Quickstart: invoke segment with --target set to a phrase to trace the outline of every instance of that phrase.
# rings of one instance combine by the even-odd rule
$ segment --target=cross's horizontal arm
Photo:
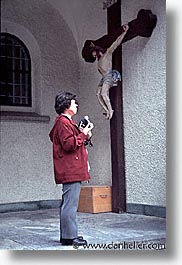
[[[148,10],[142,9],[137,13],[137,18],[133,20],[128,23],[129,27],[129,29],[124,38],[122,41],[122,43],[126,42],[136,37],[137,36],[146,37],[150,37],[157,23],[157,16],[153,14],[151,10]],[[91,62],[91,63],[95,61],[95,59],[92,55],[92,49],[93,49],[91,44],[92,42],[95,46],[99,46],[105,49],[109,48],[112,44],[123,31],[123,26],[121,26],[114,31],[110,34],[105,35],[100,38],[96,40],[86,40],[84,46],[82,50],[82,56],[85,60],[87,62]]]

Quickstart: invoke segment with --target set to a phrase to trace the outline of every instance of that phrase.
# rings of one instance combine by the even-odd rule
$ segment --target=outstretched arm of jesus
[[[112,44],[107,50],[108,53],[112,54],[114,51],[121,43],[129,28],[129,27],[127,24],[123,26],[124,32],[122,32],[122,33]]]

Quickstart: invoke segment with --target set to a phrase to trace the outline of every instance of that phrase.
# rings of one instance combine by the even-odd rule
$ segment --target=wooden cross
[[[118,213],[126,212],[126,189],[125,166],[124,140],[123,115],[123,93],[122,82],[119,82],[117,89],[110,90],[110,96],[111,104],[115,112],[114,116],[110,121],[111,148],[112,172],[112,211]],[[121,1],[119,1],[107,9],[108,34],[111,34],[114,28],[121,26]],[[113,58],[112,63],[113,69],[118,70],[121,74],[122,70],[122,50],[120,45],[113,54]]]
[[[123,93],[122,82],[118,82],[117,89],[110,90],[109,95],[114,111],[114,115],[110,121],[111,147],[112,171],[112,208],[113,212],[119,213],[126,212],[126,191],[125,168],[124,138],[123,115]],[[92,55],[91,43],[104,49],[107,49],[116,39],[121,34],[123,30],[121,24],[121,0],[117,0],[111,5],[107,9],[107,14],[108,34],[96,40],[86,40],[86,41],[82,50],[82,56],[86,61],[91,63],[95,61],[95,59]],[[131,40],[137,36],[146,37],[150,37],[156,25],[157,21],[157,17],[149,10],[142,9],[137,13],[137,18],[128,23],[129,29],[121,43]],[[112,68],[118,70],[121,74],[122,70],[122,50],[120,45],[114,52],[112,58]]]

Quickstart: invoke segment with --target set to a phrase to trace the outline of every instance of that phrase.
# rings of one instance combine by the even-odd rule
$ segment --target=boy
[[[49,135],[51,140],[53,143],[53,159],[55,180],[56,184],[63,184],[63,191],[62,200],[60,208],[60,242],[64,245],[75,245],[79,246],[88,243],[83,238],[78,236],[76,217],[79,199],[81,184],[82,181],[89,180],[90,176],[88,172],[88,156],[85,144],[86,140],[91,137],[91,131],[93,128],[93,124],[89,123],[84,129],[80,130],[72,119],[72,116],[76,114],[78,109],[78,103],[76,99],[76,96],[69,92],[59,92],[55,99],[55,110],[59,116],[56,118],[54,126]]]

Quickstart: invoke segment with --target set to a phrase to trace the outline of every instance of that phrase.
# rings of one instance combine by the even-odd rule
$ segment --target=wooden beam
[[[120,20],[118,19],[119,13],[117,12],[121,12],[121,8],[117,10],[116,6],[121,6],[120,4],[120,0],[118,0],[117,4],[114,4],[107,9],[109,14],[108,17],[108,30],[111,34],[107,34],[103,36],[96,40],[86,40],[82,49],[82,56],[86,62],[88,62],[93,63],[96,59],[92,54],[92,50],[91,43],[92,43],[97,46],[99,46],[105,49],[109,48],[111,45],[123,31],[123,28],[119,22]],[[122,39],[122,43],[126,42],[136,37],[137,36],[146,37],[150,37],[157,23],[157,16],[150,11],[152,10],[140,9],[137,15],[137,18],[129,22],[128,21],[129,28],[123,40]],[[117,16],[111,14],[116,12]]]
[[[123,99],[122,86],[122,82],[119,82],[118,86],[110,89],[110,97],[112,106],[114,110],[114,114],[110,122],[111,142],[111,148],[112,170],[112,208],[113,212],[121,213],[122,212],[126,212],[126,192],[125,169],[125,165],[124,142],[124,138],[123,115]],[[108,29],[108,34],[112,34],[112,33],[116,28],[121,26],[121,0],[118,0],[116,4],[113,5],[107,9]],[[111,68],[118,70],[122,74],[122,48],[120,44],[113,54],[113,67]]]

